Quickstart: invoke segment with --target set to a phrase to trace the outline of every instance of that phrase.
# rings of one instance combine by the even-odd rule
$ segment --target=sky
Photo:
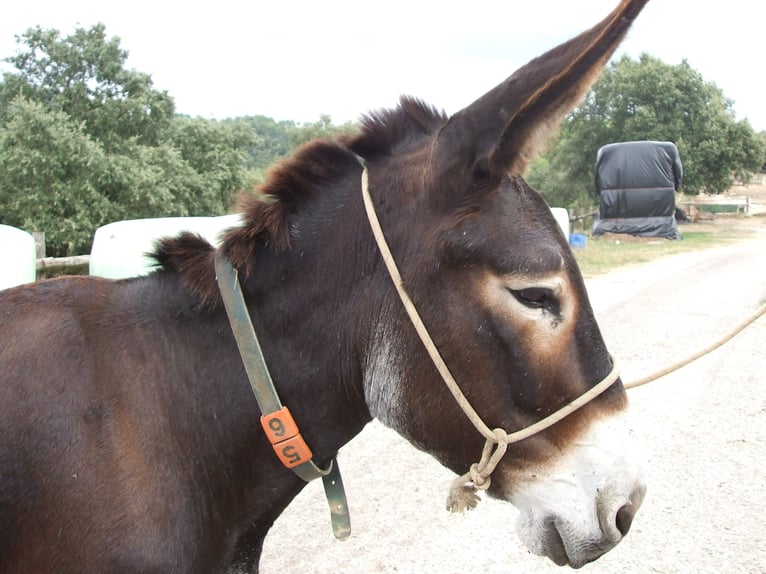
[[[15,54],[17,36],[33,26],[58,29],[65,36],[76,28],[105,23],[107,36],[118,36],[129,55],[126,66],[151,75],[155,89],[166,90],[175,100],[177,113],[216,119],[260,114],[277,120],[318,121],[320,114],[329,114],[335,124],[358,119],[364,112],[395,106],[401,93],[416,96],[449,113],[457,112],[510,75],[529,60],[595,24],[617,4],[617,0],[473,0],[469,2],[398,0],[367,2],[340,0],[217,1],[197,4],[139,0],[112,2],[101,0],[28,0],[4,9],[0,22],[0,59]],[[738,119],[747,118],[757,131],[766,130],[766,72],[763,68],[763,35],[766,30],[766,4],[758,0],[730,0],[720,3],[685,0],[651,0],[616,55],[627,54],[636,59],[644,51],[671,65],[685,60],[707,80],[716,83],[733,102]]]

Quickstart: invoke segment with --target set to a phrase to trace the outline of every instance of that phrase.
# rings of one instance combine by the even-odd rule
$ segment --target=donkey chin
[[[532,553],[548,557],[557,564],[580,568],[616,546],[627,533],[646,492],[644,473],[647,458],[643,442],[630,424],[626,412],[594,423],[591,428],[571,444],[570,448],[552,463],[515,472],[512,480],[504,483],[514,485],[503,496],[522,512],[517,525],[518,535]]]

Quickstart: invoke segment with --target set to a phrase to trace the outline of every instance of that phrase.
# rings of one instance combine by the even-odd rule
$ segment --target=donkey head
[[[561,119],[588,90],[647,0],[623,1],[601,24],[534,60],[465,109],[429,128],[423,122],[423,133],[376,158],[361,136],[350,146],[369,160],[369,188],[408,292],[463,393],[490,428],[498,427],[510,432],[527,426],[580,396],[609,373],[613,366],[591,309],[578,267],[544,200],[521,178],[527,163]],[[640,453],[626,417],[627,397],[620,381],[584,407],[543,432],[512,445],[495,470],[489,494],[514,503],[521,511],[520,534],[530,549],[559,563],[580,567],[613,547],[627,532],[644,495]],[[365,375],[365,397],[372,413],[461,475],[481,452],[483,440],[458,407],[434,369],[396,299],[382,303]],[[423,107],[404,98],[402,107],[415,117]]]

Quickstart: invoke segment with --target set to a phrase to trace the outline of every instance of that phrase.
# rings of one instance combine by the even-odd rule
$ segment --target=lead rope
[[[475,508],[480,499],[476,490],[485,490],[490,487],[492,473],[504,455],[509,444],[520,441],[548,428],[589,402],[609,388],[620,377],[616,361],[612,358],[613,367],[610,373],[600,382],[573,401],[550,415],[523,429],[510,433],[501,428],[491,429],[486,425],[462,392],[441,356],[421,318],[414,304],[405,290],[403,280],[389,248],[378,219],[369,193],[367,167],[363,165],[362,180],[362,191],[365,209],[377,244],[388,272],[407,313],[430,357],[455,400],[473,425],[486,439],[480,460],[476,463],[472,464],[468,472],[453,481],[447,501],[447,509],[453,512],[459,512]]]
[[[685,366],[725,344],[744,329],[766,313],[766,304],[763,305],[732,329],[730,332],[718,340],[690,356],[652,374],[632,382],[623,385],[626,390],[638,387],[654,381]]]

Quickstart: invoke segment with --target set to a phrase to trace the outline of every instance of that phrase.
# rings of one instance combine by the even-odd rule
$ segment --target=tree
[[[678,147],[684,164],[684,191],[688,193],[721,193],[731,185],[735,175],[744,176],[759,169],[764,159],[764,144],[747,121],[736,121],[732,104],[715,84],[708,82],[685,61],[674,67],[644,53],[637,61],[625,56],[610,65],[579,107],[564,121],[560,136],[552,149],[539,161],[534,164],[529,179],[551,202],[567,205],[583,202],[593,203],[594,183],[593,167],[598,148],[605,144],[622,141],[645,140],[673,141]]]
[[[119,47],[119,37],[107,38],[104,25],[98,23],[89,29],[78,28],[72,35],[62,38],[57,30],[47,30],[37,27],[16,38],[22,47],[16,55],[7,59],[19,72],[5,74],[0,92],[0,115],[7,104],[19,95],[42,104],[51,110],[64,112],[72,121],[83,123],[83,131],[104,146],[108,151],[133,138],[142,145],[157,145],[173,117],[174,103],[169,94],[154,89],[149,75],[124,68],[129,53]]]
[[[245,161],[251,180],[256,183],[265,181],[267,168],[279,158],[287,156],[292,151],[288,132],[296,126],[294,121],[282,121],[278,122],[266,116],[257,115],[224,120],[230,125],[239,127],[244,126],[255,134],[250,144],[244,147]]]
[[[277,160],[287,156],[297,147],[315,138],[330,138],[353,133],[359,129],[358,124],[351,122],[347,122],[339,126],[334,125],[330,116],[326,114],[321,114],[318,121],[299,124],[291,120],[276,121],[271,118],[260,115],[243,117],[227,120],[226,123],[236,126],[245,126],[255,132],[256,136],[244,149],[246,156],[246,162],[254,181],[261,182],[265,179],[267,168]]]
[[[259,138],[251,127],[243,123],[176,116],[169,134],[169,139],[174,148],[178,150],[180,157],[195,173],[185,182],[189,187],[186,193],[179,194],[189,214],[200,215],[226,212],[230,204],[233,193],[253,186],[254,180],[252,173],[248,170],[246,150],[258,142]]]
[[[4,74],[0,95],[0,221],[30,230],[46,231],[46,244],[50,255],[66,255],[88,252],[94,230],[106,222],[129,218],[192,215],[215,215],[225,213],[232,195],[250,184],[243,150],[255,143],[255,133],[246,126],[236,126],[199,118],[175,116],[173,100],[166,93],[155,90],[148,75],[124,68],[127,52],[119,47],[119,38],[106,38],[104,26],[99,24],[88,30],[80,29],[63,39],[56,30],[31,29],[17,39],[23,47],[16,56],[7,59],[17,71]]]
[[[114,206],[98,187],[97,182],[108,175],[109,167],[105,153],[78,125],[71,123],[64,112],[47,110],[42,104],[19,97],[4,109],[5,124],[0,131],[0,213],[3,223],[31,230],[45,230],[47,243],[53,256],[87,251],[92,239],[93,230],[102,222],[116,217]]]
[[[332,138],[344,135],[348,135],[352,134],[358,130],[358,125],[353,122],[347,122],[339,126],[333,125],[331,116],[327,114],[320,114],[318,122],[310,122],[300,125],[288,130],[288,139],[293,149],[307,142],[317,138]]]
[[[0,87],[0,221],[32,231],[45,231],[49,255],[68,255],[87,252],[96,227],[120,219],[166,216],[212,215],[225,214],[233,195],[264,179],[266,168],[276,159],[289,153],[293,148],[315,137],[332,137],[356,130],[355,123],[333,126],[330,116],[322,115],[318,122],[301,125],[291,121],[276,122],[262,116],[219,121],[175,115],[173,100],[166,92],[155,90],[149,75],[124,68],[128,53],[120,47],[119,38],[108,38],[102,23],[88,29],[80,29],[63,38],[58,31],[33,28],[16,38],[21,47],[16,55],[8,59],[15,71],[4,73]]]
[[[766,172],[766,131],[762,131],[757,135],[760,139],[765,151],[760,170],[761,173]]]

